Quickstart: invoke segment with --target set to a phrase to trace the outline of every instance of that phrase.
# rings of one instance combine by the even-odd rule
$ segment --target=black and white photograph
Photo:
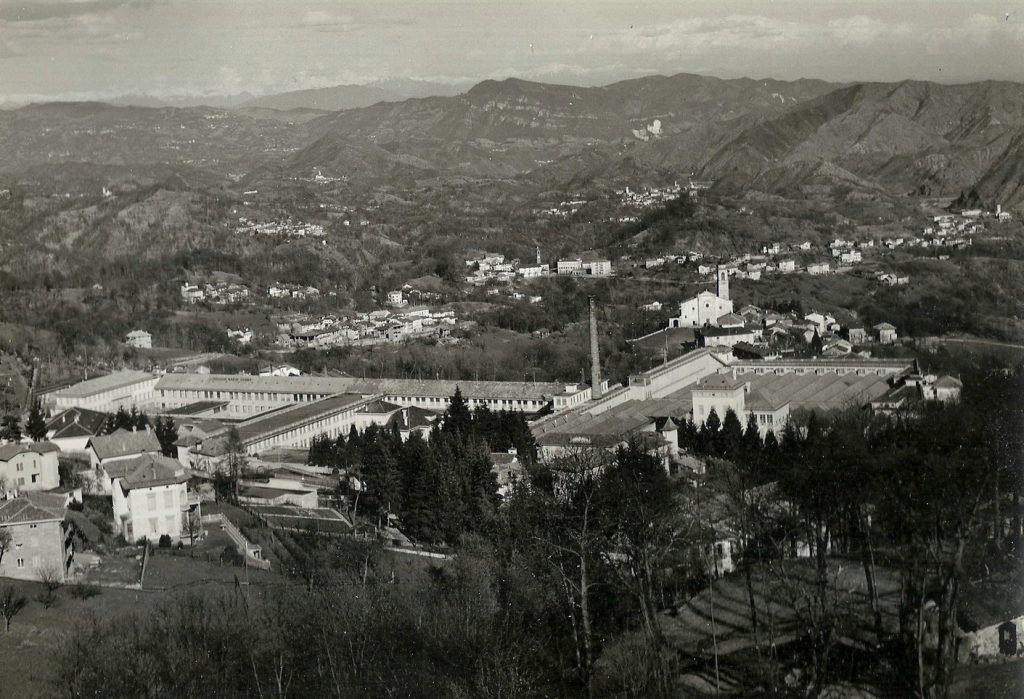
[[[696,697],[843,699],[1020,699],[1024,688],[1024,4],[1009,0],[0,0],[0,699],[684,699]]]

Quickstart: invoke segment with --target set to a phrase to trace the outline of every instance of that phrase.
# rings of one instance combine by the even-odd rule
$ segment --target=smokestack
[[[591,345],[591,367],[592,399],[597,399],[601,398],[603,394],[601,380],[601,375],[596,313],[594,297],[590,296],[589,302],[590,339]]]

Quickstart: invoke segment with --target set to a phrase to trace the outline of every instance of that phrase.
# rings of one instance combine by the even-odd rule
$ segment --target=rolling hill
[[[834,190],[886,196],[952,196],[976,186],[983,200],[1014,206],[1024,203],[1021,156],[1024,133],[1024,84],[998,82],[946,85],[924,82],[832,84],[819,81],[728,80],[683,74],[640,78],[600,87],[553,85],[513,79],[481,82],[462,94],[380,102],[360,108],[326,112],[304,109],[288,113],[275,108],[309,103],[310,95],[280,96],[280,101],[255,101],[240,109],[116,107],[97,103],[35,105],[0,113],[0,175],[14,176],[44,164],[85,163],[124,167],[164,164],[210,172],[250,187],[285,179],[310,178],[316,171],[357,184],[403,186],[438,177],[509,180],[547,190],[589,183],[614,184],[695,177],[715,180],[725,191],[757,191],[784,196]]]

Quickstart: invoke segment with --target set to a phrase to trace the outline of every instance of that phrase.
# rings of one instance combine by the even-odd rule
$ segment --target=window
[[[150,533],[156,534],[158,530],[158,520],[155,516],[148,519],[149,523],[149,529]]]
[[[30,529],[34,529],[37,528],[38,525],[36,524],[30,524],[29,527]],[[19,545],[20,547],[20,544]]]
[[[22,463],[18,463],[16,466],[16,471],[18,472],[22,472],[23,470],[23,465]]]
[[[18,558],[16,562],[18,568],[24,568],[25,566],[25,560],[22,558]]]
[[[39,475],[41,474],[32,474],[31,479],[31,483],[35,483],[39,482]]]
[[[174,492],[169,490],[164,492],[164,508],[171,508],[175,506],[174,499]]]
[[[156,494],[151,492],[147,494],[147,507],[150,511],[156,508]]]
[[[22,486],[25,484],[25,480],[23,477],[17,479],[17,485]]]

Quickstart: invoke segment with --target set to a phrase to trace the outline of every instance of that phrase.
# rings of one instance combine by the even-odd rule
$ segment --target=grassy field
[[[12,620],[10,632],[5,634],[0,629],[0,656],[4,670],[0,684],[0,696],[24,699],[43,699],[54,695],[52,683],[57,679],[56,652],[62,640],[75,623],[87,621],[92,618],[105,618],[131,610],[143,612],[162,600],[164,596],[129,590],[110,588],[101,588],[100,594],[87,599],[76,599],[71,594],[71,587],[65,586],[59,590],[57,602],[48,609],[35,599],[43,589],[40,584],[20,581],[12,583],[29,599],[28,605]]]

